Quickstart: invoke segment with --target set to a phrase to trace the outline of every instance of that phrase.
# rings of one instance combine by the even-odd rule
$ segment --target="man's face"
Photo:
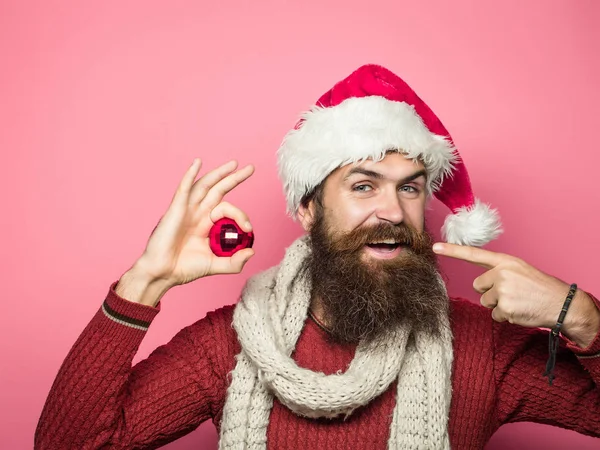
[[[345,166],[331,174],[324,183],[321,206],[314,200],[301,211],[300,218],[310,235],[311,255],[307,261],[314,297],[319,299],[325,318],[331,327],[333,338],[343,342],[355,342],[362,339],[370,340],[399,325],[408,323],[415,329],[436,332],[439,327],[439,316],[444,313],[447,303],[445,291],[439,280],[436,257],[431,248],[433,241],[424,224],[424,213],[426,201],[426,175],[422,164],[413,162],[398,154],[389,154],[380,162],[367,161],[357,166]]]
[[[325,181],[322,199],[323,209],[323,216],[331,233],[338,235],[346,234],[361,227],[366,228],[378,225],[394,225],[405,224],[420,233],[424,231],[424,214],[427,196],[426,190],[427,174],[421,162],[410,160],[398,153],[388,153],[384,159],[378,162],[368,160],[358,165],[350,164],[336,170]],[[376,243],[364,247],[363,260],[384,260],[397,258],[405,248],[401,245],[394,245],[390,240],[390,244]],[[305,230],[309,231],[315,217],[315,207],[314,203],[307,209],[303,209],[300,218]]]

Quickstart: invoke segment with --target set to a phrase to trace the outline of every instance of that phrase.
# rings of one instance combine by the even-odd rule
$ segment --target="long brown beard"
[[[320,300],[325,320],[333,340],[343,343],[355,343],[361,340],[369,342],[386,332],[404,324],[410,324],[413,330],[437,334],[440,330],[440,318],[448,310],[448,298],[444,287],[440,284],[436,256],[432,249],[433,239],[427,231],[420,233],[406,224],[395,225],[382,223],[373,227],[361,227],[345,234],[334,234],[329,230],[322,213],[317,213],[310,234],[311,255],[307,260],[305,268],[312,283],[312,296]],[[392,239],[406,244],[399,257],[389,260],[364,259],[364,247],[368,242]]]

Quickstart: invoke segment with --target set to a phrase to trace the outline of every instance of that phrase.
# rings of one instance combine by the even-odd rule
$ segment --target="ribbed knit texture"
[[[451,395],[450,382],[452,355],[451,338],[447,315],[440,317],[442,330],[439,336],[413,332],[408,324],[397,328],[369,344],[359,344],[355,356],[345,372],[329,375],[299,367],[290,356],[293,351],[306,319],[311,297],[311,286],[302,266],[310,251],[307,238],[303,237],[295,241],[287,250],[283,261],[274,269],[268,270],[250,279],[235,310],[233,324],[242,347],[227,394],[220,434],[220,449],[266,449],[266,432],[274,396],[291,410],[304,417],[321,418],[349,417],[356,409],[367,404],[384,392],[395,379],[399,379],[388,448],[393,449],[449,449],[447,422]]]
[[[111,319],[100,309],[83,332],[65,359],[46,401],[35,435],[35,449],[95,449],[156,448],[193,430],[203,421],[212,419],[219,428],[227,387],[240,349],[232,323],[233,306],[225,306],[180,331],[169,343],[156,349],[147,359],[131,367],[131,362],[145,333]],[[452,449],[481,449],[503,422],[534,421],[569,428],[588,435],[600,435],[600,356],[599,336],[583,351],[570,342],[559,352],[554,383],[551,388],[543,374],[547,355],[547,332],[492,321],[489,310],[463,300],[452,300],[451,308],[454,360],[449,428]],[[267,449],[386,449],[395,401],[396,382],[384,393],[346,419],[308,419],[299,417],[275,399],[271,410],[267,435]],[[345,370],[354,356],[355,347],[331,343],[324,332],[309,319],[305,323],[292,356],[299,366],[329,374]],[[116,282],[110,286],[106,300],[112,311],[134,319],[149,322],[159,310],[127,302],[114,293]],[[197,448],[205,448],[199,440]]]

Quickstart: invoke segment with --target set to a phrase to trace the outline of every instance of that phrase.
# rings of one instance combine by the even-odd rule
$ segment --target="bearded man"
[[[552,424],[595,436],[600,435],[600,303],[588,293],[540,271],[516,257],[478,249],[501,232],[497,212],[474,197],[465,167],[446,129],[422,100],[398,76],[379,66],[365,65],[329,90],[284,139],[277,159],[289,210],[308,233],[289,246],[282,263],[249,279],[237,304],[220,308],[182,331],[133,368],[132,359],[158,309],[159,301],[170,288],[216,273],[238,273],[255,251],[247,248],[229,257],[217,257],[209,247],[209,231],[223,217],[234,219],[246,233],[253,230],[245,213],[222,198],[254,172],[251,165],[238,170],[232,161],[195,180],[201,166],[197,158],[184,175],[168,209],[153,232],[142,255],[120,279],[111,285],[104,303],[66,357],[42,412],[35,439],[37,449],[90,448],[155,448],[188,433],[210,418],[219,430],[221,449],[354,449],[358,448],[481,449],[503,423],[526,420]],[[468,260],[489,269],[474,281],[483,306],[448,297],[437,266],[437,254]],[[433,194],[452,210],[442,230],[447,242],[435,244],[425,225],[426,204]]]

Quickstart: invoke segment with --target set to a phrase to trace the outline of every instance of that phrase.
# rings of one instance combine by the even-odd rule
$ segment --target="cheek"
[[[336,217],[335,221],[340,230],[350,231],[364,224],[374,213],[376,209],[366,205],[364,202],[361,204],[349,202],[336,209],[333,213]]]
[[[420,232],[422,232],[424,228],[425,203],[420,201],[415,201],[409,203],[405,205],[404,210],[404,219],[407,223],[415,228]]]

